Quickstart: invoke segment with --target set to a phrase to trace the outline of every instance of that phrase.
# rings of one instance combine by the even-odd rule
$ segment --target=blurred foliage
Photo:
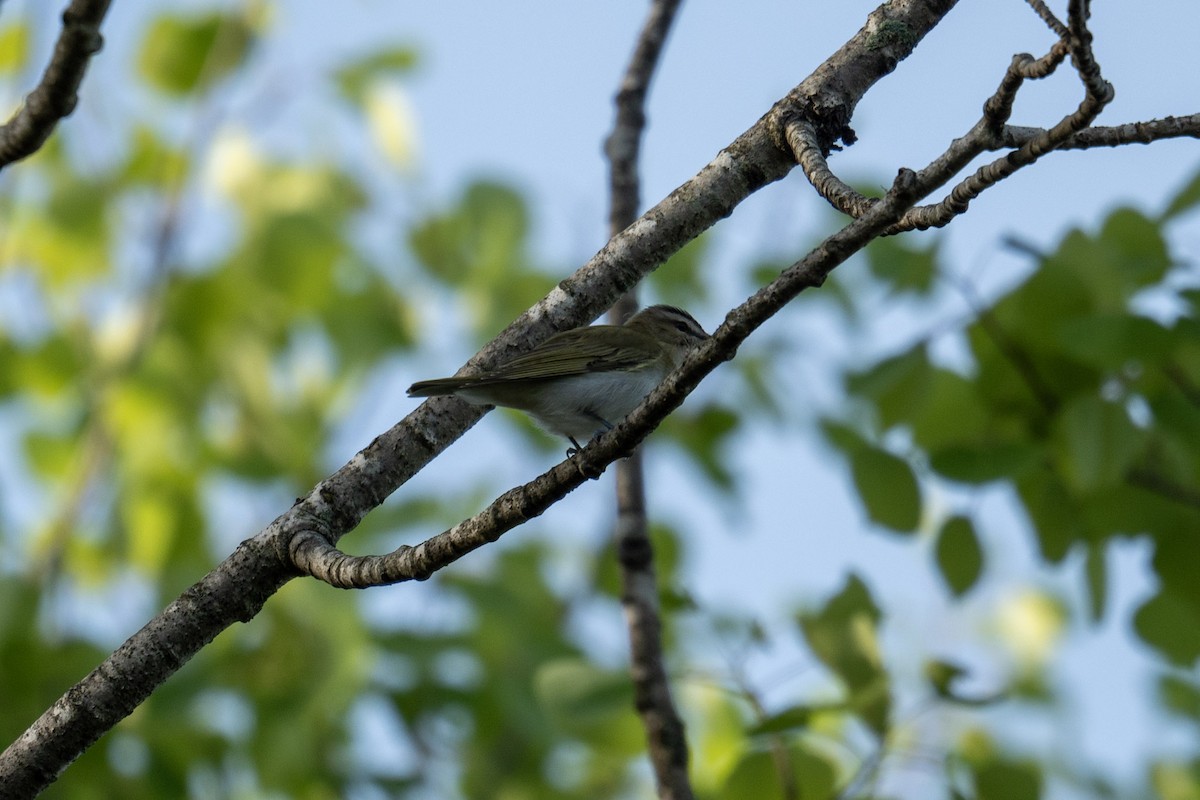
[[[1182,667],[1200,659],[1200,582],[1194,580],[1200,513],[1200,329],[1192,266],[1171,259],[1161,228],[1163,222],[1128,208],[1112,212],[1096,232],[1073,231],[1019,284],[986,308],[977,304],[963,332],[973,364],[966,371],[941,366],[932,359],[928,339],[846,376],[845,387],[869,422],[849,435],[844,423],[827,422],[828,440],[848,455],[867,514],[876,522],[895,529],[902,512],[910,511],[914,490],[906,463],[922,464],[923,481],[978,485],[1003,482],[1015,489],[1045,558],[1060,562],[1074,548],[1088,551],[1088,580],[1097,614],[1104,606],[1104,545],[1116,537],[1144,537],[1153,543],[1159,592],[1144,603],[1134,619],[1139,636]],[[982,565],[976,527],[987,525],[964,514],[944,519],[937,549],[938,566],[952,590],[959,594],[974,584]],[[861,478],[863,451],[862,441],[882,443],[902,430],[910,444],[906,453],[889,456],[887,485]],[[1168,206],[1175,216],[1198,203],[1190,187]],[[884,460],[876,455],[875,471],[884,476]]]
[[[246,16],[210,13],[196,16],[165,14],[154,18],[144,36],[138,59],[139,74],[147,84],[163,92],[183,98],[208,88],[221,78],[239,68],[249,51],[253,38],[252,24]]]
[[[223,119],[229,87],[255,84],[259,44],[274,34],[264,3],[241,10],[162,9],[124,58],[129,103],[109,157],[79,157],[97,122],[74,117],[0,188],[0,301],[17,312],[0,319],[0,405],[4,464],[21,480],[0,494],[0,732],[7,743],[139,624],[224,556],[231,536],[222,510],[242,496],[300,496],[349,454],[331,449],[372,384],[422,347],[428,305],[452,297],[474,343],[485,341],[551,288],[566,267],[536,263],[527,198],[508,184],[478,179],[435,208],[419,208],[392,233],[385,256],[363,244],[362,223],[390,199],[347,153],[371,152],[364,131],[385,86],[398,88],[421,67],[420,49],[393,43],[329,66],[324,80],[353,139],[305,156],[283,155]],[[400,622],[365,613],[357,597],[310,582],[289,583],[251,623],[225,632],[62,775],[46,797],[432,797],[580,798],[648,796],[643,738],[621,654],[579,621],[585,615],[619,618],[620,582],[610,550],[588,551],[556,535],[553,543],[517,536],[424,584],[377,591],[422,611]],[[1133,619],[1136,633],[1163,657],[1156,695],[1165,713],[1200,732],[1200,582],[1195,581],[1200,477],[1200,290],[1168,251],[1161,228],[1200,204],[1197,178],[1156,219],[1125,208],[1093,232],[1075,231],[994,303],[971,298],[972,316],[959,330],[970,368],[944,366],[926,339],[845,374],[845,414],[822,420],[822,433],[844,457],[867,519],[905,547],[932,538],[931,555],[951,597],[975,598],[993,566],[989,521],[943,491],[1006,484],[1019,500],[1047,562],[1082,552],[1093,619],[1106,615],[1107,546],[1118,537],[1151,541],[1157,586]],[[1013,599],[999,623],[1014,648],[1012,671],[981,690],[972,669],[940,654],[912,671],[887,647],[890,610],[859,574],[791,615],[812,684],[768,703],[737,666],[712,676],[710,654],[726,645],[740,658],[775,645],[759,623],[703,607],[688,590],[686,564],[694,543],[681,528],[653,524],[668,663],[688,725],[694,781],[700,798],[855,798],[876,796],[886,759],[913,746],[915,717],[931,708],[957,715],[1008,702],[1031,714],[1065,714],[1046,673],[1046,658],[1067,623],[1055,599],[1035,592]],[[779,380],[794,344],[779,330],[763,332],[732,364],[719,395],[693,397],[655,436],[686,455],[703,492],[741,514],[746,488],[729,453],[753,423],[780,424],[796,413]],[[940,715],[937,758],[923,757],[951,798],[1042,798],[1063,782],[1115,797],[1097,778],[1005,743],[980,721]],[[864,285],[891,300],[931,302],[949,281],[938,246],[900,238],[877,241],[866,254]],[[450,525],[498,488],[487,484],[398,497],[371,515],[348,544],[377,551],[418,528]],[[643,301],[683,304],[715,322],[708,236],[677,254],[646,283]],[[1197,797],[1200,761],[1164,755],[1146,767],[1146,787],[1166,799]],[[27,70],[32,33],[25,20],[5,19],[0,31],[0,81]],[[835,277],[823,292],[854,325],[865,322],[857,290]],[[540,448],[562,448],[518,417],[499,417]],[[564,557],[582,562],[576,585],[561,579]],[[185,136],[163,106],[188,110]],[[765,261],[751,272],[766,281],[783,265]]]

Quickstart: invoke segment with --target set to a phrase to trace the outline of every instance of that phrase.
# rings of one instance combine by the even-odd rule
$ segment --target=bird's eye
[[[675,328],[681,332],[688,334],[693,333],[690,327],[685,321],[677,321],[673,323]]]

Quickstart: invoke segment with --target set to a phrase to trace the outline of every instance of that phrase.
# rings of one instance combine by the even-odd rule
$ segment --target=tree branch
[[[98,29],[110,5],[110,0],[73,0],[62,15],[63,26],[50,61],[37,87],[27,96],[23,105],[0,129],[0,169],[15,161],[25,158],[38,150],[51,134],[59,120],[74,112],[78,99],[78,90],[91,57],[101,49],[103,41]]]
[[[1076,110],[1051,128],[1008,154],[982,167],[957,185],[941,203],[911,210],[892,233],[904,230],[941,227],[968,208],[970,202],[987,189],[1056,149],[1069,136],[1089,126],[1115,95],[1113,88],[1102,76],[1091,49],[1092,35],[1086,25],[1090,5],[1088,0],[1070,0],[1068,12],[1068,25],[1070,33],[1067,43],[1072,62],[1085,89],[1085,96]],[[1015,93],[1020,83],[1011,75],[1045,77],[1061,59],[1048,58],[1039,63],[1026,55],[1015,57],[1005,81],[994,97],[1001,98],[996,105],[1001,112],[1011,111],[1011,102],[1002,99],[1012,83],[1011,92]],[[986,109],[983,125],[995,129],[995,123],[988,120]],[[981,128],[977,125],[973,133]]]
[[[1057,150],[1086,149],[1100,147],[1113,147],[1132,143],[1148,144],[1155,141],[1181,137],[1200,138],[1200,113],[1180,117],[1170,116],[1153,120],[1127,123],[1116,126],[1090,127],[1079,131],[1066,138]],[[1019,147],[1045,133],[1044,129],[1033,127],[1005,126],[1000,139],[1002,147]]]
[[[663,800],[689,800],[694,796],[688,776],[689,755],[684,725],[674,703],[664,661],[658,582],[655,570],[653,546],[648,534],[642,451],[637,449],[617,464],[615,494],[617,510],[615,540],[621,579],[621,596],[630,642],[630,671],[634,689],[634,702],[646,733],[647,747],[659,797]],[[640,146],[646,122],[645,103],[649,85],[679,5],[679,0],[654,0],[616,98],[616,121],[604,147],[610,162],[610,236],[615,236],[635,221],[639,205],[640,183],[638,174]],[[621,324],[637,310],[636,287],[625,293],[609,312],[611,322]]]
[[[1063,26],[1039,0],[1030,0],[1031,7],[1055,30],[1063,36],[1041,60],[1026,54],[1015,55],[997,91],[985,103],[983,116],[966,135],[954,141],[944,154],[923,171],[920,179],[941,186],[982,152],[1009,147],[1016,148],[962,180],[940,203],[911,209],[889,234],[943,226],[967,209],[970,202],[985,190],[1052,151],[1066,147],[1083,147],[1200,134],[1200,123],[1194,118],[1133,124],[1087,136],[1087,129],[1115,94],[1111,85],[1104,80],[1091,49],[1092,35],[1087,26],[1089,3],[1084,0],[1070,0],[1067,26]],[[1006,125],[1017,93],[1026,79],[1039,79],[1051,75],[1068,54],[1086,92],[1078,108],[1050,129],[1010,128]],[[785,127],[788,145],[814,188],[838,210],[851,215],[859,215],[876,201],[864,196],[839,179],[828,166],[826,158],[830,149],[806,120],[790,119]]]

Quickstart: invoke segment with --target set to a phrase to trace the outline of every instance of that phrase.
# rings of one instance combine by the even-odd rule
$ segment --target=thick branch
[[[63,26],[50,61],[37,87],[27,96],[23,105],[0,129],[0,168],[30,155],[39,149],[53,131],[58,121],[74,111],[78,98],[78,89],[92,56],[101,49],[102,41],[99,28],[111,0],[73,0],[62,16]]]

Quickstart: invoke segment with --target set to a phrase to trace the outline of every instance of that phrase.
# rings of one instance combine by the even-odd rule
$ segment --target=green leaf
[[[678,441],[695,460],[710,480],[719,488],[729,490],[734,486],[734,477],[728,466],[728,459],[724,457],[725,446],[742,421],[740,415],[729,409],[713,405],[708,405],[695,412],[686,409],[669,417],[663,427],[665,433]]]
[[[1188,183],[1183,186],[1170,201],[1159,219],[1164,222],[1185,213],[1200,204],[1200,172],[1197,172]]]
[[[416,46],[399,46],[376,52],[352,62],[335,72],[334,79],[341,93],[354,103],[362,103],[368,87],[372,82],[386,76],[392,76],[412,71],[419,62],[419,54]]]
[[[886,237],[873,240],[866,250],[867,262],[873,275],[897,292],[911,292],[919,295],[928,294],[938,273],[938,239],[933,239],[928,247],[923,249],[912,246],[910,238]]]
[[[528,252],[529,212],[522,195],[514,189],[502,184],[482,181],[471,184],[457,205],[447,211],[433,215],[413,227],[409,235],[409,245],[420,263],[435,278],[454,288],[464,299],[473,313],[472,321],[480,337],[493,335],[544,294],[551,283],[548,276],[532,268]]]
[[[850,374],[845,380],[847,392],[872,400],[879,414],[880,423],[885,430],[910,419],[925,405],[933,379],[933,374],[924,343],[920,343],[908,351],[882,361],[862,372]]]
[[[29,44],[29,31],[27,23],[23,20],[15,20],[0,28],[0,75],[11,75],[20,71],[26,64],[28,58]]]
[[[764,749],[755,749],[744,755],[727,778],[718,796],[722,800],[744,800],[748,798],[771,798],[782,797],[784,784],[781,778],[779,765],[774,752]],[[793,743],[787,747],[787,768],[796,787],[796,795],[807,800],[829,800],[837,796],[835,790],[837,775],[834,765],[825,756],[801,743]]]
[[[880,448],[864,447],[854,452],[851,457],[852,471],[856,487],[871,520],[890,529],[900,532],[913,532],[920,523],[921,499],[918,483],[910,465],[904,460]]]
[[[205,89],[240,66],[249,50],[254,34],[246,19],[241,16],[212,13],[200,16],[169,14],[160,16],[152,22],[143,41],[138,58],[138,68],[143,78],[151,85],[168,94],[182,96]]]
[[[977,800],[1037,800],[1041,797],[1042,775],[1039,766],[1033,763],[993,760],[974,768],[974,778]]]
[[[1054,438],[1057,445],[1057,464],[1068,485],[1078,490],[1089,491],[1123,482],[1130,467],[1142,448],[1145,437],[1133,424],[1124,408],[1095,396],[1083,396],[1070,403],[1059,415],[1055,425]]]
[[[1085,573],[1089,604],[1089,613],[1093,622],[1098,623],[1103,619],[1107,604],[1108,592],[1108,569],[1106,557],[1106,549],[1102,543],[1091,543],[1088,548],[1085,565]]]
[[[710,251],[710,238],[707,233],[690,241],[647,277],[647,283],[652,289],[652,293],[658,301],[687,308],[701,303],[707,297],[709,284],[703,273],[703,267]]]
[[[584,659],[564,658],[544,663],[535,674],[535,690],[542,705],[559,720],[570,724],[573,728],[584,727],[597,721],[606,721],[615,716],[627,714],[632,707],[633,697],[629,676],[623,671],[602,669]]]
[[[1158,686],[1158,692],[1161,705],[1165,708],[1196,723],[1200,724],[1200,685],[1182,675],[1165,674],[1159,677]]]
[[[938,535],[935,551],[937,562],[942,575],[955,597],[961,597],[975,585],[982,573],[984,556],[974,525],[970,518],[962,516],[953,516],[943,525]]]
[[[929,377],[926,400],[911,423],[915,441],[919,446],[931,451],[953,444],[981,441],[993,436],[991,432],[995,422],[990,414],[985,399],[974,382],[953,371],[932,367]]]
[[[834,596],[817,612],[805,612],[798,615],[801,629],[814,655],[840,679],[849,691],[849,704],[878,736],[885,736],[889,726],[890,705],[889,680],[884,668],[877,635],[878,624],[882,615],[865,584],[855,575],[850,575],[843,590]]]
[[[955,685],[969,674],[967,670],[959,664],[943,660],[930,660],[924,664],[924,675],[931,688],[939,699],[958,705],[973,707],[981,707],[991,705],[1006,699],[1008,695],[1008,691],[1000,691],[987,694],[971,696],[963,694]]]
[[[981,441],[951,445],[932,450],[929,455],[930,465],[935,471],[949,479],[971,484],[979,484],[1018,477],[1037,464],[1041,457],[1041,449],[1031,443],[1011,441]]]
[[[24,447],[26,460],[37,475],[46,480],[55,480],[62,479],[75,459],[79,446],[78,437],[71,435],[65,436],[37,430],[32,430],[25,434]]]
[[[1120,314],[1106,314],[1078,318],[1066,321],[1059,330],[1058,339],[1063,350],[1075,358],[1101,369],[1114,370],[1130,364],[1161,364],[1170,354],[1172,339],[1171,332],[1155,321],[1141,316]]]
[[[847,703],[839,703],[811,704],[795,705],[767,717],[747,730],[747,734],[753,736],[790,731],[808,729],[814,717],[824,714],[844,713],[852,709]]]
[[[870,446],[866,439],[854,428],[838,420],[828,417],[823,417],[819,423],[821,432],[826,440],[831,446],[845,454],[850,455],[859,450]]]
[[[1200,656],[1200,613],[1195,605],[1170,592],[1161,591],[1141,605],[1134,617],[1134,628],[1141,639],[1157,649],[1173,663],[1182,667],[1192,667]]]
[[[144,125],[138,125],[132,131],[128,157],[124,166],[123,179],[132,183],[142,183],[157,187],[166,187],[184,175],[189,167],[188,154],[174,148],[165,141],[152,129]]]
[[[1082,539],[1087,539],[1089,530],[1077,500],[1067,489],[1057,473],[1043,469],[1037,469],[1023,475],[1017,482],[1018,492],[1035,530],[1043,557],[1052,562],[1058,562],[1065,556],[1071,544]]]
[[[1099,249],[1109,257],[1100,263],[1105,267],[1097,277],[1104,285],[1110,283],[1119,293],[1112,297],[1113,307],[1124,307],[1135,290],[1161,282],[1173,263],[1160,225],[1140,211],[1130,208],[1120,208],[1111,213],[1102,226],[1097,242]]]
[[[968,674],[966,669],[956,663],[940,660],[933,660],[926,662],[924,669],[925,677],[937,696],[944,698],[953,696],[952,684],[962,677]]]

